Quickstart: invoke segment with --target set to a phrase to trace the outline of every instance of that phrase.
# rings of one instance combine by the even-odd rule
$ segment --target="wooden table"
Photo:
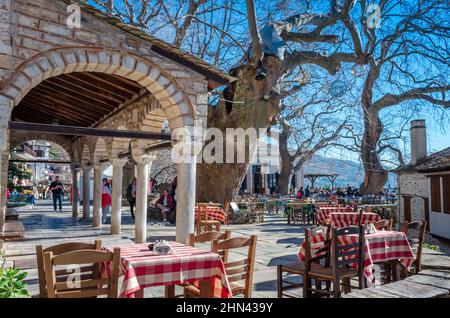
[[[200,292],[200,297],[209,298],[215,297],[226,298],[231,297],[231,290],[221,257],[217,254],[175,242],[168,242],[176,252],[171,255],[158,255],[148,249],[147,244],[135,244],[118,246],[121,250],[121,276],[123,276],[123,280],[119,297],[136,298],[143,297],[144,288],[158,286],[165,286],[165,296],[171,298],[175,296],[175,285],[186,283],[190,283],[199,282]],[[107,247],[106,250],[112,250],[114,247]]]

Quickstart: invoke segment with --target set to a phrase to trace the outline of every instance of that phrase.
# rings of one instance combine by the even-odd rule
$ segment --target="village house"
[[[415,120],[411,122],[411,163],[395,170],[398,176],[397,181],[399,199],[399,216],[402,221],[410,221],[425,220],[429,223],[428,230],[430,234],[445,238],[450,239],[450,147],[427,156],[426,127],[425,120]]]

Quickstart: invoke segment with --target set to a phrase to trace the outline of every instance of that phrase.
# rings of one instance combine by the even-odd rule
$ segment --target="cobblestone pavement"
[[[120,244],[133,243],[134,235],[134,224],[127,207],[124,207],[122,215],[122,233],[118,235],[110,235],[110,225],[105,225],[100,229],[91,227],[92,221],[74,220],[71,216],[71,208],[67,203],[64,207],[63,213],[54,213],[48,201],[42,201],[32,210],[20,212],[20,218],[26,229],[25,238],[19,241],[12,241],[4,243],[8,262],[14,262],[16,267],[22,268],[28,272],[27,284],[31,295],[38,295],[37,274],[35,256],[35,246],[39,244],[46,246],[53,245],[68,241],[77,241],[92,242],[96,239],[102,239],[104,246],[112,246]],[[306,226],[296,225],[287,225],[284,216],[271,214],[265,216],[265,222],[261,224],[252,224],[223,226],[223,229],[230,229],[233,236],[244,236],[257,235],[258,237],[254,278],[253,298],[276,297],[276,265],[283,263],[295,262],[303,239]],[[170,240],[175,240],[175,225],[166,226],[160,222],[148,220],[148,241],[165,239]],[[448,255],[430,250],[424,250],[423,263],[431,267],[450,267],[450,259]],[[164,292],[162,287],[145,288],[145,297],[163,297]],[[210,249],[209,245],[199,245],[206,249]],[[292,291],[301,297],[301,291]],[[177,294],[182,291],[177,289]],[[234,254],[230,254],[231,260]]]

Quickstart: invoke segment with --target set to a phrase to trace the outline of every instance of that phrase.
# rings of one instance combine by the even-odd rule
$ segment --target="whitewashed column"
[[[135,243],[145,243],[147,239],[147,211],[148,193],[149,175],[151,168],[152,163],[156,157],[156,154],[152,153],[153,154],[145,154],[133,155],[136,162],[136,174],[137,178],[136,187],[136,207],[135,238]]]
[[[79,183],[80,173],[81,167],[77,165],[73,165],[71,166],[72,176],[72,217],[74,218],[78,218],[80,205],[79,202],[80,202],[79,193]]]
[[[90,166],[85,166],[87,165],[83,166],[83,219],[85,220],[89,218],[90,214],[90,178],[92,167]]]
[[[101,223],[102,217],[102,195],[103,187],[102,178],[104,170],[106,169],[108,165],[103,163],[94,164],[94,191],[93,214],[93,227],[101,227],[102,221]]]
[[[176,242],[185,243],[189,234],[194,232],[195,224],[196,183],[196,173],[197,155],[202,146],[200,142],[191,141],[190,143],[180,142],[174,146],[173,151],[178,151],[178,149],[183,149],[183,156],[177,158],[177,187],[176,194],[177,198],[176,219]],[[185,147],[187,143],[189,146]]]
[[[123,168],[127,160],[121,159],[113,159],[112,162],[113,168],[112,191],[112,200],[111,223],[111,234],[121,234],[121,220],[122,198],[122,188]]]

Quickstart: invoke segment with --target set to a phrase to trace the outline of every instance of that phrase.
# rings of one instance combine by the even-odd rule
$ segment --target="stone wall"
[[[404,219],[404,201],[403,196],[411,196],[411,216],[413,221],[425,219],[424,210],[424,198],[429,198],[428,185],[428,181],[426,177],[422,174],[415,172],[401,172],[398,176],[397,181],[400,197],[403,199],[399,200],[400,210],[400,219],[403,223]]]

